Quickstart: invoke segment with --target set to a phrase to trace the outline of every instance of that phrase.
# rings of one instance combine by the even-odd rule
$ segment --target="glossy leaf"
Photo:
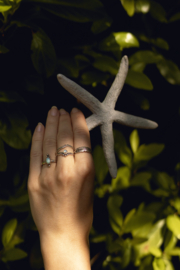
[[[138,63],[144,63],[148,64],[157,63],[164,58],[159,54],[152,51],[146,50],[141,50],[139,51],[138,51],[132,55],[130,56],[129,60],[129,64],[132,65]]]
[[[109,36],[100,42],[99,47],[100,50],[107,51],[118,51],[124,49],[124,48],[139,47],[139,42],[137,38],[132,34],[128,32],[116,32],[118,33],[113,33]]]
[[[112,195],[114,196],[110,196],[107,203],[107,207],[109,214],[109,221],[111,226],[115,233],[116,232],[118,234],[120,233],[123,222],[123,217],[121,212],[120,207],[123,201],[123,198],[121,196],[117,195]]]
[[[99,184],[102,184],[108,172],[108,168],[105,158],[103,150],[101,146],[97,145],[94,150],[93,152],[93,156],[95,167],[95,171],[96,177],[98,181]]]
[[[93,65],[96,68],[104,72],[109,72],[113,75],[116,75],[118,71],[119,67],[119,64],[112,58],[108,56],[104,56],[100,57],[96,57],[94,62]]]
[[[9,2],[9,5],[5,3],[2,3],[1,1],[0,6],[0,12],[2,13],[7,11],[13,7],[11,6]]]
[[[17,92],[13,91],[2,91],[1,89],[0,94],[0,102],[10,103],[19,102],[25,102],[24,100]]]
[[[160,248],[154,247],[150,247],[149,252],[150,250],[150,252],[153,256],[157,257],[157,258],[162,256],[162,252]]]
[[[166,11],[164,9],[160,4],[156,2],[151,0],[150,3],[150,13],[153,18],[163,23],[167,23],[166,15]]]
[[[149,12],[150,8],[150,1],[148,0],[136,0],[135,3],[135,11],[138,12],[144,13],[144,14]]]
[[[135,129],[135,131],[134,129],[130,135],[130,138],[129,138],[132,151],[134,152],[132,153],[136,153],[138,149],[140,141],[140,140],[137,129]]]
[[[130,184],[129,182],[131,174],[131,171],[129,167],[125,166],[121,167],[120,167],[117,172],[117,175],[115,179],[112,179],[112,186],[113,190],[119,190],[128,188]]]
[[[180,239],[180,218],[178,216],[174,215],[169,215],[166,220],[166,222],[168,229],[172,231],[175,236],[179,239]]]
[[[8,221],[5,225],[2,232],[2,243],[4,247],[8,246],[8,245],[12,238],[16,229],[17,225],[17,219],[12,219]]]
[[[54,47],[50,39],[46,34],[44,31],[40,30],[35,33],[33,33],[33,37],[31,45],[31,48],[32,52],[31,57],[34,67],[38,73],[42,74],[46,74],[47,77],[50,77],[53,73],[55,69],[56,65],[56,55]]]
[[[3,254],[2,260],[6,262],[9,261],[13,261],[22,259],[28,256],[28,254],[24,251],[18,248],[12,248],[12,249],[5,251]]]
[[[165,270],[165,264],[162,258],[155,258],[152,265],[153,265],[153,270]]]
[[[132,158],[132,153],[129,147],[127,146],[126,141],[122,133],[116,130],[114,130],[114,141],[115,143],[114,147],[117,154],[121,162],[126,165],[130,167],[131,166]]]
[[[135,11],[135,1],[133,0],[121,0],[121,3],[124,8],[129,16],[133,16]]]
[[[7,167],[7,158],[6,153],[4,148],[4,144],[1,138],[0,139],[0,171],[6,171]]]
[[[180,84],[180,71],[177,65],[173,62],[169,60],[164,59],[162,60],[161,61],[157,63],[157,67],[159,70],[161,74],[169,83],[174,84]]]
[[[134,70],[129,70],[126,79],[125,83],[128,84],[133,87],[140,89],[148,90],[152,90],[153,88],[153,86],[151,80],[144,74],[140,72],[132,71]]]
[[[174,247],[176,248],[166,251],[167,254],[171,256],[180,256],[180,248],[178,247]]]

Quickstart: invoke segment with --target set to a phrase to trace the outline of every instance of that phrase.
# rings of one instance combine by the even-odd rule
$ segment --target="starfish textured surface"
[[[92,111],[92,115],[86,119],[87,125],[89,130],[91,130],[97,126],[100,125],[101,132],[102,136],[102,143],[105,156],[109,169],[112,178],[116,178],[117,172],[117,165],[115,157],[114,148],[113,126],[112,125],[114,121],[120,124],[136,128],[152,129],[157,128],[158,124],[150,120],[128,114],[115,110],[114,110],[116,102],[122,90],[128,71],[128,57],[124,56],[121,61],[119,70],[114,81],[103,102],[102,103],[91,94],[83,88],[74,82],[63,75],[59,74],[57,76],[58,81],[64,88],[81,102],[88,108]]]

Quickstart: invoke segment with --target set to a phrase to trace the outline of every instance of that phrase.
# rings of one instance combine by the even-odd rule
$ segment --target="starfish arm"
[[[102,142],[105,158],[108,165],[110,174],[111,174],[112,178],[116,178],[117,172],[117,165],[114,150],[114,141],[113,132],[112,123],[105,123],[100,126],[102,137]]]
[[[89,131],[93,129],[97,126],[101,124],[101,120],[99,120],[98,116],[94,114],[93,114],[87,118],[86,117],[86,121]]]
[[[154,129],[158,127],[158,124],[156,122],[143,118],[135,116],[121,112],[117,111],[114,111],[114,115],[113,117],[114,121],[120,124],[136,128],[150,129]]]
[[[108,93],[107,94],[103,103],[110,108],[114,108],[119,95],[120,95],[122,89],[125,82],[128,71],[128,57],[126,56],[124,56],[121,61],[119,70],[113,83]]]
[[[97,99],[87,91],[83,88],[68,78],[61,74],[58,74],[57,77],[58,80],[61,85],[70,93],[81,102],[94,113],[96,113],[100,110],[101,106],[101,104],[98,99]]]

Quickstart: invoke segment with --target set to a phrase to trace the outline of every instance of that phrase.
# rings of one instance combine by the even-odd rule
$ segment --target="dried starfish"
[[[128,57],[124,56],[121,61],[119,70],[113,83],[103,102],[102,103],[91,94],[83,88],[74,82],[63,75],[59,74],[57,76],[59,83],[69,92],[87,107],[91,110],[93,114],[89,117],[86,120],[89,131],[99,125],[101,130],[103,148],[105,156],[109,169],[112,178],[116,178],[117,172],[117,165],[115,157],[114,148],[114,144],[113,129],[112,124],[114,121],[120,124],[136,128],[152,129],[157,128],[158,124],[157,123],[144,118],[138,117],[114,110],[116,102],[125,82],[126,77],[128,72]]]

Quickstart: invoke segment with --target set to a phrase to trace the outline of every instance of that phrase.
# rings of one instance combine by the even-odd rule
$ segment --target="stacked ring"
[[[74,155],[74,151],[72,152],[69,152],[69,151],[65,149],[65,150],[61,152],[60,150],[66,147],[70,147],[74,150],[74,149],[73,146],[69,145],[70,144],[66,144],[62,146],[57,149],[56,156],[64,156],[65,157],[69,155]]]

